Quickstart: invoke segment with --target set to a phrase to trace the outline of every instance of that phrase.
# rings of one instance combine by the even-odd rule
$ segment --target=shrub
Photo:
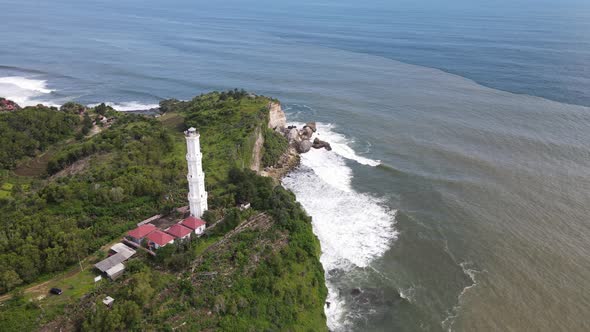
[[[266,128],[264,132],[264,142],[262,160],[263,166],[266,167],[273,166],[277,164],[281,156],[287,151],[288,147],[288,142],[286,138],[282,135],[268,128]]]

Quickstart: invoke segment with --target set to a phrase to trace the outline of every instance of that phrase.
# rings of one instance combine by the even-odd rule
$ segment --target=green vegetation
[[[288,140],[282,135],[268,128],[265,128],[264,135],[264,153],[262,157],[262,163],[264,167],[267,167],[276,165],[282,155],[287,151],[288,145]]]
[[[11,192],[13,188],[14,187],[12,183],[5,183],[0,186],[0,199],[6,199],[10,197],[11,197]]]
[[[104,281],[97,289],[91,283],[91,270],[69,275],[54,284],[64,289],[64,295],[37,300],[17,295],[0,307],[0,325],[6,330],[28,331],[39,328],[94,331],[135,330],[278,330],[326,330],[323,308],[326,292],[322,267],[319,262],[319,244],[312,232],[309,218],[295,200],[294,195],[273,182],[248,170],[256,137],[261,130],[265,138],[262,159],[264,164],[274,164],[286,148],[286,143],[267,128],[269,98],[234,91],[202,95],[185,102],[173,100],[161,102],[167,113],[158,119],[120,113],[113,124],[97,135],[59,143],[89,126],[85,115],[69,115],[82,111],[79,105],[70,104],[61,111],[45,110],[77,119],[70,132],[54,139],[54,143],[23,156],[39,157],[39,152],[51,148],[51,153],[46,155],[47,174],[37,177],[20,177],[7,170],[0,170],[0,260],[0,292],[9,291],[35,281],[47,279],[73,267],[82,259],[123,234],[137,222],[157,213],[164,213],[186,204],[185,147],[183,131],[192,126],[200,131],[210,209],[206,218],[209,224],[224,218],[203,237],[161,248],[154,259],[140,255],[129,262],[124,276],[115,282]],[[99,105],[87,115],[93,119],[95,114],[113,116],[111,108]],[[117,299],[109,310],[100,302],[107,294]],[[235,205],[250,201],[252,209],[241,212]],[[0,154],[8,152],[0,145]]]
[[[7,200],[0,201],[0,213],[3,217],[0,221],[0,292],[5,292],[20,284],[34,281],[42,274],[61,271],[122,233],[139,220],[157,213],[167,205],[173,205],[175,200],[182,200],[186,179],[183,175],[182,146],[157,120],[126,114],[120,118],[113,127],[89,140],[68,145],[50,161],[50,165],[59,165],[60,169],[87,155],[90,159],[78,173],[50,180],[33,182],[35,188],[27,192],[21,192]],[[64,163],[63,155],[69,157]]]
[[[215,92],[199,96],[189,101],[183,102],[175,100],[164,101],[160,104],[172,113],[165,114],[161,120],[172,128],[178,128],[180,119],[184,119],[184,125],[179,125],[184,130],[194,126],[199,132],[203,157],[203,165],[206,175],[209,194],[209,205],[214,208],[227,206],[233,203],[231,194],[226,184],[229,170],[233,168],[248,168],[252,161],[252,153],[257,136],[256,131],[267,127],[267,123],[269,98],[261,96],[249,96],[245,91],[234,90],[227,92]]]
[[[234,167],[243,168],[249,167],[252,161],[252,152],[256,138],[256,129],[265,125],[269,98],[261,97],[252,98],[244,97],[236,99],[217,93],[213,93],[198,97],[184,104],[180,111],[186,114],[185,124],[187,128],[194,127],[200,132],[203,157],[203,166],[207,171],[207,180],[213,187],[219,182],[225,181],[229,170]]]
[[[74,136],[74,131],[80,121],[78,116],[59,111],[55,108],[39,107],[28,107],[18,111],[0,113],[0,168],[5,169],[11,169],[15,168],[18,161],[24,157],[33,157],[40,151],[44,151],[51,145],[67,138]]]
[[[235,201],[247,198],[252,201],[254,211],[241,211],[234,209],[226,215],[227,227],[222,231],[215,228],[213,234],[226,233],[225,238],[219,235],[191,240],[164,247],[155,258],[146,262],[135,260],[128,264],[125,280],[117,282],[86,300],[86,310],[74,316],[68,311],[67,316],[88,331],[130,330],[141,326],[141,330],[164,330],[181,327],[188,331],[208,329],[228,331],[273,331],[277,330],[326,331],[323,307],[327,291],[324,284],[323,270],[319,262],[320,247],[311,229],[310,219],[295,200],[293,194],[248,170],[233,169],[229,177]],[[117,299],[111,310],[106,310],[99,301],[107,294]],[[229,232],[244,218],[239,232]]]
[[[88,110],[85,106],[78,103],[72,102],[67,102],[60,107],[60,111],[73,114],[81,114]]]

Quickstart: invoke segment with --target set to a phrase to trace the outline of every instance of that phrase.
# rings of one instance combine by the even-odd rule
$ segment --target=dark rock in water
[[[321,140],[317,138],[315,138],[312,145],[314,147],[312,148],[319,149],[324,148],[329,151],[331,151],[332,150],[331,145],[327,142]]]
[[[304,128],[308,127],[315,133],[317,131],[316,122],[308,122],[304,127]]]
[[[287,129],[289,129],[289,130],[297,127],[294,125],[290,125],[292,126],[288,126]]]
[[[330,308],[331,302],[327,301],[326,300],[326,304],[327,308]]]
[[[353,288],[350,292],[354,304],[365,306],[367,305],[376,306],[382,306],[393,307],[398,303],[403,300],[398,292],[392,292],[392,290],[379,288],[363,288],[362,292],[360,288]]]
[[[297,144],[297,151],[300,153],[304,153],[308,152],[311,148],[312,147],[312,143],[309,140],[305,139],[304,139]]]

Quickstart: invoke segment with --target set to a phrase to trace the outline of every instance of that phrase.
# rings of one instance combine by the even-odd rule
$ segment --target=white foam
[[[118,103],[114,102],[106,102],[105,104],[115,109],[115,110],[124,112],[126,111],[147,110],[160,107],[159,106],[159,104],[147,104],[136,101],[131,101],[127,102],[122,102]],[[94,107],[100,104],[90,104],[92,105],[88,105],[88,107]]]
[[[347,144],[346,137],[331,131],[331,125],[318,124],[318,131],[323,139],[332,144],[333,150],[313,149],[301,156],[301,167],[283,179],[283,185],[295,193],[299,202],[313,218],[314,232],[320,241],[322,248],[321,261],[326,271],[326,281],[329,292],[327,301],[331,304],[325,309],[328,320],[328,325],[331,330],[344,330],[345,304],[339,296],[337,288],[330,278],[329,271],[336,269],[347,271],[356,267],[365,268],[376,258],[384,254],[398,234],[394,228],[395,212],[387,208],[381,200],[369,194],[356,192],[351,186],[352,170],[347,166],[344,157],[348,156],[355,160],[370,161],[370,159],[358,156],[349,146],[341,147]],[[338,138],[334,142],[331,138]]]
[[[54,90],[49,89],[45,80],[32,79],[30,78],[15,76],[10,76],[8,77],[0,77],[0,96],[6,98],[15,102],[21,106],[33,106],[39,104],[43,104],[51,106],[57,106],[42,97],[48,97]]]
[[[317,122],[316,124],[317,132],[313,134],[312,140],[317,137],[318,138],[329,143],[332,147],[332,151],[338,155],[350,160],[353,160],[361,164],[374,167],[381,164],[381,160],[375,160],[365,157],[359,155],[351,148],[350,144],[354,143],[354,140],[349,139],[345,136],[335,131],[336,126],[334,124]],[[304,123],[292,123],[299,128],[303,127]]]
[[[461,307],[463,303],[463,299],[466,293],[471,289],[478,285],[477,278],[476,280],[478,274],[487,272],[485,271],[487,270],[479,271],[474,268],[469,268],[469,266],[473,264],[470,262],[463,262],[459,264],[462,269],[464,274],[468,276],[471,280],[472,284],[465,287],[463,289],[458,296],[458,300],[456,305],[449,311],[447,316],[441,323],[442,328],[449,332],[453,331],[453,325],[460,311]]]

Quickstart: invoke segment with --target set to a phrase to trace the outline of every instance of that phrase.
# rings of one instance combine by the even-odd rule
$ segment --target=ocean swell
[[[11,100],[22,106],[33,106],[39,104],[43,104],[51,106],[56,106],[46,99],[54,90],[48,89],[46,80],[41,80],[17,76],[10,76],[6,77],[0,77],[0,96]]]
[[[372,261],[386,252],[397,235],[394,228],[395,212],[387,208],[380,199],[369,194],[355,191],[351,184],[353,174],[352,170],[347,164],[347,159],[369,166],[377,166],[379,162],[358,155],[349,145],[351,141],[341,134],[334,132],[333,125],[317,123],[317,135],[332,145],[333,151],[313,149],[309,152],[301,155],[301,166],[283,179],[283,185],[295,193],[299,202],[312,217],[314,231],[322,246],[321,261],[326,271],[326,281],[329,292],[328,299],[330,306],[325,308],[330,330],[343,330],[346,326],[346,303],[340,298],[335,279],[345,277],[347,273],[330,273],[334,271],[350,271],[355,268],[364,268],[369,266]]]

